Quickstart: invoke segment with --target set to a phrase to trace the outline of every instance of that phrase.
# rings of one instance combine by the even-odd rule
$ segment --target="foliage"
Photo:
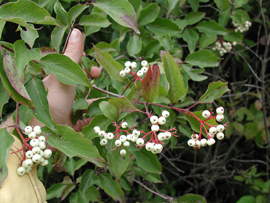
[[[166,200],[172,202],[206,201],[213,202],[234,202],[249,198],[258,198],[244,195],[234,183],[232,187],[227,179],[232,178],[232,170],[242,174],[248,167],[237,162],[237,158],[249,159],[236,149],[239,143],[245,153],[247,146],[240,135],[244,135],[247,140],[255,140],[257,147],[264,147],[269,140],[268,128],[269,124],[269,116],[266,112],[269,101],[266,73],[269,41],[265,7],[267,2],[258,4],[254,1],[204,0],[171,0],[161,1],[119,0],[75,1],[19,0],[17,1],[1,1],[0,14],[0,60],[1,90],[0,109],[7,113],[5,104],[11,99],[21,106],[16,109],[20,115],[20,122],[15,123],[23,128],[29,124],[29,117],[33,116],[46,126],[41,129],[47,135],[48,143],[57,150],[51,159],[52,164],[39,168],[39,176],[46,186],[48,202],[56,202],[57,198],[69,202],[109,202],[113,201],[126,202],[160,202]],[[107,147],[100,146],[100,136],[94,132],[94,127],[99,126],[103,131],[120,133],[120,127],[123,121],[128,122],[128,130],[135,128],[147,133],[151,127],[149,120],[152,115],[161,115],[165,109],[171,113],[162,129],[169,131],[174,127],[177,132],[169,141],[165,140],[163,152],[158,156],[144,149],[140,149],[133,143],[128,147],[123,147],[128,151],[122,158],[119,147],[115,149],[114,141],[108,141]],[[57,125],[51,117],[47,100],[47,93],[41,80],[52,72],[64,84],[76,86],[76,95],[73,108],[74,124],[78,119],[93,117],[90,123],[79,132],[75,132],[70,127]],[[209,138],[207,131],[211,125],[217,125],[214,116],[205,121],[201,114],[202,110],[210,108],[212,103],[212,107],[226,106],[225,120],[230,120],[225,132],[228,141],[218,142],[217,147],[209,147],[198,149],[188,148],[186,143],[191,134],[197,132]],[[64,42],[68,40],[69,34],[74,26],[85,32],[85,54],[78,65],[62,54],[66,47]],[[140,78],[135,71],[123,78],[119,74],[128,60],[139,63],[145,59],[151,64],[144,77]],[[258,33],[258,38],[262,37],[260,42],[265,50],[261,51],[256,38],[249,39],[245,37],[257,32],[253,24],[264,31],[264,38]],[[97,65],[103,69],[101,77],[94,79],[87,77],[91,67]],[[1,157],[1,167],[6,165],[6,153],[9,149],[11,143],[1,142],[1,148],[5,153]],[[235,32],[236,26],[245,29],[247,21],[252,23],[251,29],[244,32]],[[87,113],[83,113],[87,106],[85,100],[91,98],[99,98],[87,108]],[[261,13],[261,18],[255,21],[249,13]],[[227,196],[234,188],[239,192],[238,196]],[[1,139],[10,138],[6,131],[1,131]],[[268,175],[258,182],[266,184],[269,179]],[[227,187],[229,192],[223,194],[214,190],[223,191]],[[264,152],[269,156],[269,145]],[[218,42],[223,49],[217,51]],[[199,194],[205,197],[189,194],[190,192]],[[260,54],[252,49],[257,46]],[[6,177],[1,176],[0,184]],[[268,195],[263,190],[264,199]],[[229,92],[228,83],[233,91]],[[228,97],[222,95],[228,91]],[[185,188],[178,192],[178,187]],[[57,180],[47,181],[53,177]],[[269,159],[266,164],[269,170]],[[226,43],[230,44],[231,48],[227,47]],[[257,92],[252,92],[253,87]]]

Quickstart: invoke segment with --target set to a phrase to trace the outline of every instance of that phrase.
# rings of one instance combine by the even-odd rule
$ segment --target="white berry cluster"
[[[237,45],[237,42],[232,42],[234,43],[228,42],[223,41],[221,44],[218,40],[215,45],[215,46],[211,49],[215,51],[216,50],[218,51],[220,56],[222,56],[226,53],[231,51],[232,47],[232,45],[235,46]]]
[[[52,155],[52,151],[49,149],[44,149],[46,148],[45,137],[41,135],[41,130],[40,126],[35,126],[32,130],[32,126],[27,126],[25,129],[24,133],[27,134],[30,141],[28,147],[29,150],[25,152],[24,157],[24,159],[22,163],[22,166],[17,169],[17,174],[20,175],[24,175],[25,173],[29,173],[34,166],[40,165],[44,166],[48,164],[48,160],[47,159]]]
[[[146,150],[150,151],[155,154],[160,153],[161,153],[163,148],[162,144],[165,144],[160,141],[171,139],[172,133],[167,130],[160,130],[159,125],[164,125],[166,121],[166,119],[169,115],[168,111],[164,110],[163,112],[162,110],[162,116],[159,117],[155,116],[151,116],[150,119],[151,124],[152,122],[151,131],[147,133],[135,129],[134,128],[131,134],[128,130],[123,130],[119,129],[118,133],[122,133],[114,136],[115,131],[114,133],[110,132],[106,133],[105,131],[101,130],[99,126],[95,126],[94,128],[94,132],[98,134],[100,138],[100,144],[101,146],[105,146],[108,142],[108,140],[113,140],[111,139],[117,138],[114,143],[116,147],[120,147],[121,149],[120,153],[123,157],[126,153],[126,150],[121,147],[126,147],[130,146],[130,142],[134,142],[137,146],[141,147],[145,146]],[[152,135],[151,139],[147,142],[145,144],[145,142],[144,138],[151,133]],[[128,124],[127,122],[122,122],[121,124],[121,128],[123,129],[127,128]],[[158,135],[155,133],[159,131],[161,132]],[[144,136],[140,137],[141,134],[145,135]],[[123,134],[126,133],[126,135]]]
[[[193,134],[191,135],[191,139],[188,140],[187,144],[191,147],[199,149],[201,147],[203,147],[207,145],[210,146],[214,144],[216,142],[214,138],[215,136],[218,140],[222,140],[225,136],[223,132],[225,130],[225,126],[221,124],[218,124],[220,125],[210,127],[207,133],[208,137],[208,139],[203,138],[202,140],[201,137],[201,136],[197,134]],[[215,117],[217,122],[222,122],[224,119],[224,108],[222,107],[218,107],[216,110],[217,115],[213,117]],[[211,117],[211,112],[207,110],[205,110],[202,112],[202,116],[207,119]]]
[[[234,21],[232,21],[232,23],[236,29],[235,28],[235,32],[241,32],[242,33],[248,30],[249,30],[249,29],[251,26],[251,22],[249,21],[247,21],[243,24],[245,25],[240,25]]]
[[[125,67],[124,69],[119,72],[121,73],[119,73],[121,77],[125,77],[127,75],[125,74],[131,73],[131,68],[133,69],[137,68],[137,63],[135,62],[126,61],[125,63]],[[142,77],[147,71],[148,70],[147,65],[148,67],[148,62],[145,60],[144,60],[141,62],[142,68],[136,73],[138,77]]]

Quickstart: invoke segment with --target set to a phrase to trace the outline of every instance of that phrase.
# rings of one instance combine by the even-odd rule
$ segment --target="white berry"
[[[120,140],[122,143],[126,141],[127,137],[125,135],[121,135],[120,138]]]
[[[28,159],[31,159],[33,156],[33,152],[30,150],[26,152],[25,155]]]
[[[192,147],[195,146],[195,141],[193,139],[189,139],[187,143],[188,145]]]
[[[26,169],[25,167],[25,173],[30,173],[32,168],[31,167],[27,167]]]
[[[95,133],[99,133],[100,131],[100,127],[99,126],[95,126],[94,129],[94,131]]]
[[[201,146],[203,147],[207,145],[207,140],[205,138],[201,139],[200,143],[201,141]]]
[[[44,158],[48,159],[46,158],[48,158],[52,155],[52,151],[50,149],[46,149],[45,151],[44,149],[44,156],[43,154]]]
[[[142,77],[143,75],[143,71],[141,70],[140,69],[137,73],[138,77]]]
[[[163,110],[162,112],[162,116],[166,118],[169,117],[170,113],[166,110]]]
[[[145,147],[147,151],[151,151],[154,145],[154,143],[152,143],[148,142],[145,146]]]
[[[133,134],[127,134],[127,140],[131,140],[133,136],[131,135]]]
[[[136,68],[137,67],[137,63],[136,62],[132,62],[131,64],[131,68]]]
[[[48,160],[44,160],[41,164],[43,166],[45,166],[49,163]]]
[[[191,138],[196,141],[197,140],[199,139],[199,135],[197,134],[193,134],[192,133]]]
[[[24,168],[31,167],[33,165],[33,161],[31,159],[27,159],[23,161],[22,165]]]
[[[130,68],[128,67],[127,66],[124,70],[124,71],[126,74],[130,73]]]
[[[25,168],[23,167],[19,167],[17,170],[17,174],[20,175],[20,176],[25,174]]]
[[[145,73],[148,71],[148,68],[146,67],[142,67],[141,70],[144,74]]]
[[[28,137],[31,139],[35,139],[36,137],[36,133],[34,132],[32,132],[28,134]]]
[[[145,67],[149,64],[148,63],[146,60],[142,60],[144,61],[141,61],[141,65],[144,67]]]
[[[125,141],[123,144],[123,146],[127,147],[130,146],[130,142],[129,141]]]
[[[160,119],[156,116],[151,116],[150,118],[150,122],[153,124],[157,124],[159,120]]]
[[[127,128],[128,124],[127,122],[123,122],[121,126],[123,128]]]
[[[40,126],[36,126],[34,127],[34,131],[36,134],[40,134],[42,131],[41,132],[41,127]]]
[[[130,61],[126,61],[125,63],[125,67],[130,67],[131,66],[131,62]]]
[[[216,115],[216,121],[218,122],[222,122],[224,119],[225,118],[223,114],[220,114]]]
[[[163,148],[164,147],[160,144],[157,144],[153,147],[155,148],[155,152],[158,154],[162,152]]]
[[[153,125],[152,124],[151,129],[153,132],[157,132],[159,130],[159,126],[157,125]]]
[[[166,118],[164,117],[159,117],[158,122],[160,125],[164,125],[166,122]]]
[[[45,142],[40,142],[39,145],[40,150],[41,149],[45,149],[46,147],[46,146]]]
[[[102,131],[102,130],[97,134],[101,137],[103,137],[105,135],[105,131]]]
[[[45,142],[46,138],[43,136],[39,136],[38,139],[40,142]]]
[[[114,138],[114,134],[110,132],[108,133],[107,134],[107,139],[110,140]]]
[[[26,128],[25,126],[25,134],[30,134],[32,131],[32,127],[31,126],[27,126]]]
[[[33,147],[32,151],[34,155],[35,154],[39,154],[40,148],[38,147]]]
[[[103,146],[105,146],[107,143],[107,139],[101,139],[100,141],[100,145]]]
[[[121,70],[119,74],[121,77],[125,77],[126,73],[124,70]]]
[[[136,144],[140,146],[144,144],[144,140],[142,138],[138,138],[136,141]]]
[[[218,132],[216,136],[217,139],[220,140],[221,140],[225,137],[223,132]]]
[[[209,118],[211,114],[210,111],[206,110],[205,109],[202,113],[202,116],[207,119],[208,118]]]
[[[121,146],[121,142],[122,143],[120,140],[116,140],[115,143],[115,144],[117,147]]]
[[[162,132],[158,134],[158,138],[161,142],[162,141],[166,139],[165,135],[166,134]]]
[[[32,160],[33,162],[38,163],[39,163],[39,162],[41,158],[42,157],[38,154],[34,154],[36,155],[33,155]]]
[[[33,147],[35,147],[39,146],[39,140],[37,139],[33,139],[30,141],[30,145]]]
[[[211,138],[207,140],[207,144],[210,146],[214,144],[215,144],[215,139]]]
[[[126,156],[126,151],[127,150],[123,149],[120,151],[120,155],[124,156],[125,154]]]
[[[218,132],[223,132],[225,128],[224,125],[218,125],[216,128]]]
[[[133,129],[132,135],[138,138],[139,134],[140,136],[140,131],[134,130]]]
[[[213,136],[212,137],[217,133],[217,131],[216,127],[213,127],[209,128],[209,134]]]
[[[167,140],[171,138],[171,133],[167,131],[168,132],[163,133],[165,134],[165,139],[167,139]]]
[[[223,114],[224,114],[224,108],[223,107],[219,107],[216,109],[216,113],[220,115]]]

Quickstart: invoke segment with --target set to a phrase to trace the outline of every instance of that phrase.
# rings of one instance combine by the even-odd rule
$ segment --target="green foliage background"
[[[69,158],[59,152],[55,154],[53,162],[65,163],[63,168],[54,167],[58,172],[54,171],[51,165],[39,168],[39,176],[47,189],[49,202],[60,202],[61,197],[66,202],[83,202],[96,201],[111,202],[115,199],[124,199],[128,202],[161,202],[165,200],[143,187],[140,183],[158,193],[177,198],[189,193],[199,194],[209,202],[266,202],[270,200],[269,177],[269,107],[270,102],[269,91],[269,71],[267,67],[269,60],[269,29],[270,25],[269,16],[269,1],[243,0],[149,0],[145,1],[137,0],[124,1],[129,15],[138,15],[138,29],[131,20],[128,25],[113,12],[119,13],[116,1],[97,0],[84,7],[85,1],[81,1],[82,11],[75,22],[75,26],[86,33],[85,40],[85,52],[90,58],[84,62],[93,65],[102,64],[102,59],[98,60],[99,50],[110,54],[118,62],[123,65],[126,60],[139,61],[145,59],[151,62],[164,62],[160,50],[168,50],[180,67],[184,80],[180,85],[187,87],[188,97],[183,98],[175,107],[189,107],[204,94],[209,84],[214,81],[228,82],[230,91],[213,102],[213,107],[224,106],[226,113],[226,119],[230,122],[226,130],[226,138],[212,146],[195,150],[186,145],[188,138],[193,132],[184,116],[175,112],[171,112],[171,117],[167,127],[176,126],[179,131],[177,141],[174,137],[161,154],[153,158],[153,167],[147,168],[147,160],[141,159],[142,163],[137,163],[128,166],[119,183],[113,180],[117,175],[112,176],[103,168],[98,168],[93,164],[77,157]],[[0,37],[2,32],[1,42],[8,47],[15,42],[20,48],[18,40],[22,38],[27,42],[27,48],[51,47],[61,53],[73,19],[66,12],[79,3],[77,1],[35,0],[35,2],[48,11],[51,16],[61,22],[61,26],[45,25],[34,22],[36,28],[42,28],[31,34],[29,38],[23,36],[26,28],[7,21],[3,28],[0,20]],[[105,89],[107,85],[112,93],[120,94],[123,90],[123,84],[118,81],[116,76],[111,79],[107,68],[99,78],[94,81],[96,86]],[[230,52],[221,57],[211,49],[218,36],[221,36],[224,40],[239,43]],[[252,26],[248,31],[241,34],[233,32],[232,19],[240,23],[250,19]],[[3,118],[15,111],[15,103],[10,100],[3,108],[2,116]],[[149,127],[142,115],[138,115],[137,121],[143,130]],[[95,117],[97,123],[103,123],[105,128],[112,129],[106,121],[103,115]],[[88,97],[95,98],[107,95],[93,89]],[[208,108],[210,104],[200,104],[193,110],[198,111]],[[150,110],[160,114],[161,108],[153,105]],[[136,114],[132,113],[124,119],[133,122]],[[98,102],[89,107],[89,116],[92,117],[90,109],[98,108]],[[137,149],[132,149],[132,153],[137,158],[138,154]],[[111,162],[113,168],[114,161],[120,161],[117,156],[110,156],[116,159]],[[161,96],[160,102],[170,103]],[[1,6],[11,1],[0,1]],[[109,3],[106,8],[98,3]],[[104,156],[101,149],[96,147],[100,154]],[[97,145],[98,141],[95,137],[92,141]],[[130,181],[125,177],[130,177],[137,181]],[[1,12],[0,19],[5,19]],[[68,129],[58,129],[64,132]],[[108,188],[105,183],[111,183]],[[93,138],[91,133],[86,135]],[[30,71],[35,72],[34,67]]]

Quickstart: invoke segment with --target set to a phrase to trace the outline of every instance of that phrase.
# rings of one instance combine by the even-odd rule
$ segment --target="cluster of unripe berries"
[[[137,63],[135,62],[126,61],[125,63],[125,67],[124,69],[119,72],[121,73],[119,73],[121,77],[124,77],[131,72],[131,68],[133,69],[137,68]],[[148,62],[145,60],[144,60],[141,62],[142,68],[136,73],[138,77],[142,77],[147,71],[148,69],[147,65],[148,67]]]
[[[228,42],[223,41],[221,44],[218,40],[215,45],[215,46],[211,49],[215,51],[216,50],[218,51],[220,56],[222,56],[226,53],[231,51],[232,47],[232,45],[235,46],[237,45],[237,42],[232,42],[234,43]]]
[[[232,23],[236,29],[233,31],[237,32],[241,32],[242,33],[246,31],[250,28],[251,24],[251,22],[249,21],[247,21],[243,24],[245,25],[240,25],[234,21],[232,21]]]
[[[44,166],[48,164],[48,160],[47,159],[52,155],[52,151],[50,149],[46,149],[46,142],[45,144],[46,139],[45,137],[41,135],[41,130],[40,126],[35,126],[33,129],[31,126],[27,126],[24,131],[24,133],[28,135],[28,140],[30,141],[28,145],[28,151],[24,152],[24,158],[21,166],[17,170],[17,174],[20,175],[24,175],[25,173],[29,173],[34,166],[40,165]]]
[[[139,135],[143,134],[147,136],[148,134],[157,132],[160,130],[159,125],[164,125],[166,121],[166,119],[169,115],[169,111],[162,111],[162,116],[158,117],[156,116],[152,116],[150,117],[150,121],[152,125],[151,127],[151,131],[148,133],[144,133],[144,132],[133,129],[132,133],[128,133],[130,132],[124,130],[120,130],[120,132],[125,132],[128,134],[126,135],[114,135],[114,133],[110,132],[106,133],[105,131],[101,130],[99,126],[95,126],[94,128],[94,132],[98,134],[100,138],[100,145],[103,146],[107,145],[108,141],[109,140],[113,140],[111,139],[117,138],[114,143],[116,147],[121,147],[120,153],[123,157],[126,153],[126,149],[122,149],[122,146],[126,147],[130,147],[130,142],[135,142],[137,146],[141,147],[145,146],[146,150],[150,151],[155,154],[160,153],[162,152],[163,146],[159,142],[170,139],[172,134],[171,132],[163,130],[157,135],[157,139],[153,139],[153,136],[146,144],[143,136],[141,139]],[[127,128],[128,124],[127,122],[122,122],[121,127],[123,129]]]
[[[208,139],[204,139],[206,138],[201,139],[201,135],[196,134],[192,134],[191,136],[191,140],[190,138],[187,143],[191,147],[198,149],[207,145],[211,146],[212,145],[216,142],[214,138],[215,136],[218,140],[222,140],[225,136],[223,132],[225,130],[225,126],[221,124],[218,124],[220,125],[210,127],[207,133]],[[224,108],[222,107],[218,107],[216,110],[217,115],[215,117],[217,122],[222,122],[224,119]],[[211,114],[211,112],[207,110],[205,110],[202,112],[202,116],[206,119],[210,118]]]

